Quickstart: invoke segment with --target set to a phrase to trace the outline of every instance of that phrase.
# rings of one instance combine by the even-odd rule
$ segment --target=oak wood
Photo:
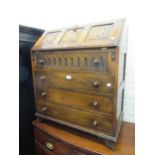
[[[116,145],[115,150],[112,150],[107,147],[103,145],[104,141],[85,133],[80,133],[75,130],[57,125],[57,124],[47,122],[37,123],[39,122],[34,122],[35,132],[36,139],[44,146],[44,142],[53,140],[57,141],[68,148],[76,150],[79,152],[85,153],[85,155],[90,155],[91,153],[94,155],[134,155],[135,153],[135,127],[133,123],[131,123],[123,122],[123,125],[120,134],[120,136]],[[64,150],[63,146],[61,150]],[[63,154],[64,153],[60,154],[63,155]]]
[[[122,122],[123,115],[124,93],[125,72],[126,54],[125,50],[127,40],[126,39],[125,20],[122,20],[106,22],[102,24],[97,24],[75,28],[65,29],[66,30],[49,31],[42,36],[32,50],[32,64],[34,84],[36,107],[36,116],[41,118],[46,119],[90,133],[99,137],[107,140],[107,145],[114,148],[114,143],[117,141]]]
[[[51,69],[51,65],[52,67],[52,69],[57,69],[55,70],[63,69],[67,70],[67,69],[71,70],[71,69],[75,71],[76,70],[89,70],[87,69],[94,71],[94,70],[99,71],[106,71],[108,68],[107,61],[108,51],[110,51],[110,49],[102,48],[102,50],[98,49],[92,49],[86,50],[88,49],[80,50],[70,50],[66,52],[64,50],[62,51],[43,51],[37,52],[39,51],[33,52],[34,60],[33,65],[34,63],[34,69],[36,69],[38,68],[42,70],[46,69]],[[98,63],[95,62],[98,61]]]
[[[114,79],[113,75],[101,73],[95,74],[89,73],[85,74],[77,72],[70,72],[57,71],[53,72],[36,72],[35,75],[36,84],[40,89],[40,87],[44,87],[46,85],[50,88],[55,88],[69,90],[77,91],[81,91],[101,94],[106,93],[112,94],[113,92],[113,83]],[[40,79],[40,78],[43,74],[46,78],[46,80],[42,82]],[[111,87],[107,87],[107,83],[111,83]],[[71,79],[66,79],[69,78]]]
[[[50,103],[51,104],[55,103],[53,104],[63,105],[68,107],[72,107],[77,109],[92,112],[100,112],[108,115],[112,115],[113,113],[113,97],[104,96],[100,96],[85,94],[84,93],[82,94],[79,92],[73,92],[56,89],[52,89],[54,88],[50,89],[46,89],[47,94],[46,97],[42,97],[41,92],[42,94],[43,90],[37,90],[36,99],[44,102],[45,101]]]
[[[113,47],[118,45],[120,39],[120,35],[122,31],[122,29],[124,25],[124,19],[120,19],[120,20],[107,21],[107,22],[100,23],[89,25],[84,26],[80,26],[80,28],[77,28],[77,31],[73,31],[76,29],[72,28],[67,28],[62,30],[50,31],[45,32],[44,34],[38,41],[33,48],[33,50],[44,49],[44,50],[49,49],[62,49],[83,48],[102,47]]]
[[[84,110],[79,110],[64,106],[56,104],[52,104],[45,102],[38,102],[37,107],[37,111],[43,115],[61,120],[67,123],[67,122],[93,130],[100,132],[105,132],[108,134],[112,134],[112,127],[113,129],[112,122],[112,118],[113,117],[102,114],[98,114],[90,112],[82,111]],[[48,109],[46,111],[42,113],[42,108],[45,107]],[[99,123],[95,126],[93,125],[95,120],[96,121]]]

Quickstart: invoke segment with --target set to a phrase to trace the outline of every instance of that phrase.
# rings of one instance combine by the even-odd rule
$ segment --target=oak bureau
[[[120,19],[106,22],[99,24],[95,24],[64,29],[52,31],[46,31],[36,43],[32,49],[31,55],[34,85],[36,108],[36,116],[39,118],[50,120],[66,126],[71,127],[80,131],[86,132],[99,137],[103,139],[108,146],[112,148],[117,140],[123,117],[123,107],[124,89],[127,39],[127,31],[125,19]]]

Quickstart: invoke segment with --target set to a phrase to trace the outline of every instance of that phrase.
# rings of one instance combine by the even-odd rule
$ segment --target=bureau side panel
[[[120,52],[120,50],[118,47],[119,52],[119,56],[118,69],[118,82],[117,97],[116,112],[116,129],[115,133],[117,137],[118,136],[119,130],[120,129],[123,117],[123,110],[124,100],[124,96],[125,80],[125,76],[126,60],[126,53]]]

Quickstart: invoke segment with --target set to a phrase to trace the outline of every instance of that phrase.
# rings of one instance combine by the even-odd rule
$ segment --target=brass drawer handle
[[[46,146],[49,150],[53,150],[54,149],[54,145],[50,142],[46,142]]]
[[[43,107],[41,110],[41,112],[43,112],[44,113],[47,109],[47,107]]]
[[[47,78],[44,76],[40,76],[40,80],[45,80]]]
[[[95,81],[94,80],[93,84],[96,88],[97,87],[101,84],[99,82]]]
[[[41,96],[45,97],[47,94],[47,92],[43,92],[42,91]]]
[[[99,124],[98,123],[95,119],[93,122],[93,126],[95,127]]]
[[[43,65],[45,62],[45,60],[41,59],[39,59],[38,63],[39,61],[39,64]]]
[[[94,101],[93,104],[94,107],[98,107],[99,105],[100,104],[96,101]]]

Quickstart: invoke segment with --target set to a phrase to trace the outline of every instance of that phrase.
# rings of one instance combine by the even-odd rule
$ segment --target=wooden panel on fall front
[[[102,23],[93,24],[84,26],[80,26],[71,28],[65,28],[61,30],[49,31],[45,32],[44,34],[38,41],[33,48],[33,50],[42,49],[68,49],[80,47],[81,48],[101,47],[106,46],[110,47],[111,46],[117,46],[124,23],[125,20],[123,19],[119,19],[121,20],[115,20],[109,21]]]
[[[58,124],[46,122],[47,123],[39,122],[35,121],[34,123],[37,151],[37,155],[40,155],[40,151],[44,153],[42,155],[54,154],[59,155],[66,155],[66,153],[70,153],[68,155],[76,154],[81,155],[134,155],[135,153],[135,133],[134,135],[135,129],[135,125],[131,123],[123,122],[123,125],[120,133],[120,137],[116,146],[115,150],[112,150],[103,145],[101,140],[89,135],[89,134],[77,132],[76,130],[72,130],[72,129],[60,126]],[[49,143],[51,145],[48,145],[48,141]]]

